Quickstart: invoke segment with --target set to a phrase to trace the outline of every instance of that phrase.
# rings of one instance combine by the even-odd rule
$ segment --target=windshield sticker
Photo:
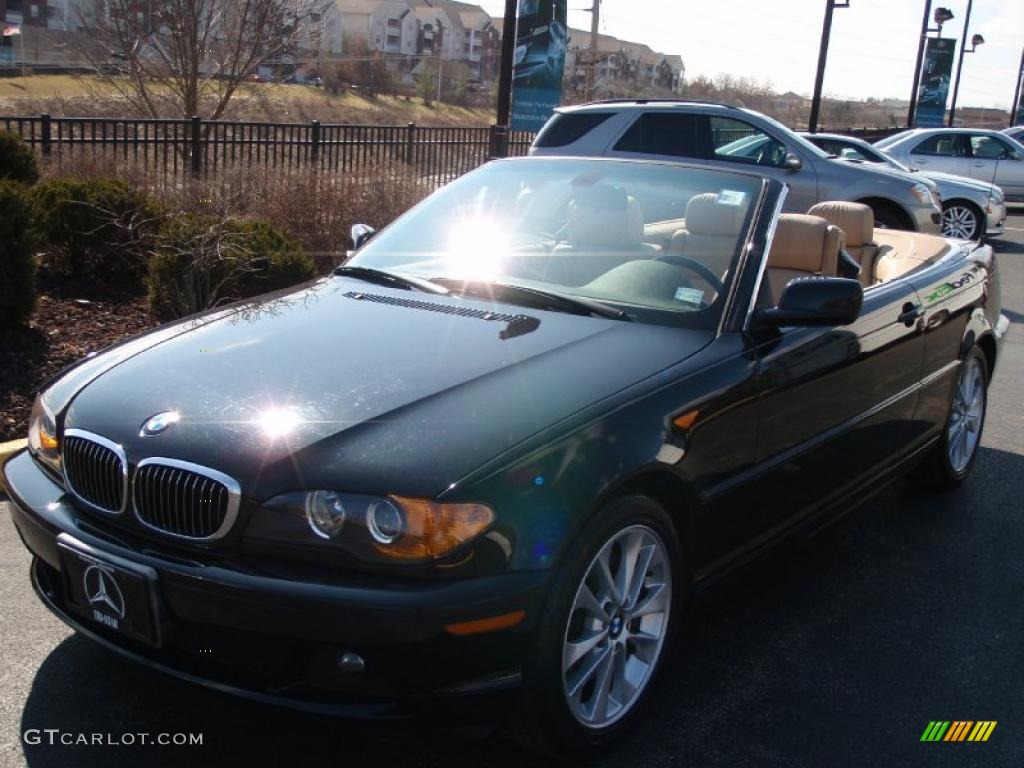
[[[675,300],[684,303],[699,306],[704,303],[704,292],[700,289],[685,287],[678,287],[675,292],[674,296]]]
[[[718,203],[723,205],[738,206],[742,204],[746,196],[744,192],[733,190],[721,190],[718,195]]]

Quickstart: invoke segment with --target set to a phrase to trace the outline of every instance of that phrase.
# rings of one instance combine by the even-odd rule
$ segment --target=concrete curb
[[[1,443],[0,444],[0,470],[9,458],[27,446],[27,441],[24,439],[20,439]],[[3,474],[0,471],[0,493],[4,492]]]

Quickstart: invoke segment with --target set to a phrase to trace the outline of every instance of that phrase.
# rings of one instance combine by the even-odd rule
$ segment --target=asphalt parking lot
[[[702,595],[692,614],[693,623],[638,729],[591,761],[592,766],[979,766],[1024,767],[1024,452],[1024,274],[1024,208],[1017,208],[997,246],[1002,265],[1004,310],[1014,324],[993,383],[983,450],[971,482],[953,495],[920,495],[900,483],[813,539],[797,544]],[[0,502],[0,766],[199,766],[319,764],[345,766],[528,766],[538,761],[504,738],[444,730],[356,724],[257,705],[194,687],[137,667],[73,633],[41,607],[27,581],[29,557],[15,534],[7,505]],[[30,729],[56,729],[68,733],[203,733],[202,746],[63,746],[25,743],[21,734]],[[987,743],[921,743],[920,738],[930,720],[993,720],[999,722]]]

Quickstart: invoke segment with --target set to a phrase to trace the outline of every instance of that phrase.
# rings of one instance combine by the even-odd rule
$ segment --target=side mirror
[[[352,226],[350,232],[350,237],[353,251],[358,250],[376,234],[376,230],[368,225],[361,223],[357,223]]]
[[[801,158],[796,154],[788,151],[783,160],[783,166],[786,170],[795,171],[802,169],[803,165]]]
[[[835,277],[801,277],[790,281],[785,288],[777,306],[758,310],[754,316],[755,322],[763,327],[804,326],[841,326],[850,324],[858,318],[863,300],[863,290],[859,280]]]

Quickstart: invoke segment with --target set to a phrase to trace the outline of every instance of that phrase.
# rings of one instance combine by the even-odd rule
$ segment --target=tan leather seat
[[[871,286],[875,281],[875,265],[879,252],[879,247],[874,240],[874,219],[872,210],[868,205],[843,201],[828,201],[814,205],[807,214],[822,217],[831,224],[842,230],[845,236],[845,249],[858,263],[861,268],[859,279],[863,287]]]
[[[639,202],[621,187],[614,185],[587,189],[570,202],[564,242],[553,249],[547,267],[544,279],[549,282],[570,286],[581,286],[616,267],[631,260],[656,258],[661,252],[660,246],[644,242],[644,216]]]
[[[685,216],[685,228],[678,231],[672,237],[668,253],[692,258],[706,265],[719,275],[725,275],[737,250],[737,244],[746,211],[745,206],[721,204],[716,193],[704,193],[692,197],[687,205]]]
[[[775,234],[768,257],[760,304],[770,306],[777,304],[787,283],[794,278],[814,275],[835,276],[837,272],[839,252],[843,244],[843,233],[839,228],[832,225],[822,217],[802,214],[781,214],[778,220]]]

